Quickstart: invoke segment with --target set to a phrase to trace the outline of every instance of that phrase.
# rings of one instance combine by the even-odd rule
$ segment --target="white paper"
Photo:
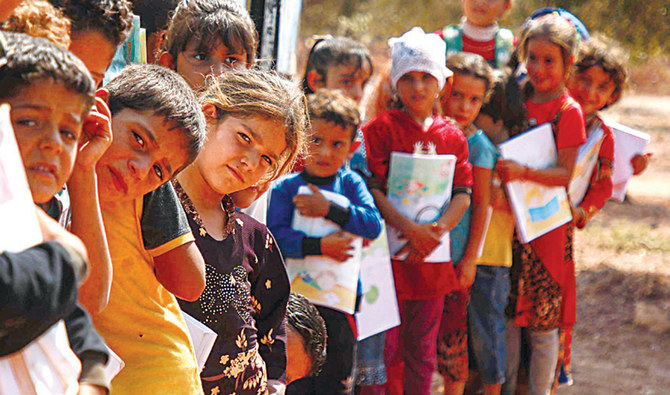
[[[515,216],[517,227],[521,240],[526,243],[572,220],[566,189],[562,187],[549,187],[529,181],[513,181],[506,184],[509,200]],[[554,138],[550,123],[545,123],[501,144],[500,149],[502,158],[515,161],[523,165],[537,169],[545,169],[555,166],[557,162],[557,152]]]
[[[199,373],[203,369],[218,336],[214,331],[191,316],[182,311],[182,314],[190,335],[193,344],[197,362],[198,363]]]
[[[20,154],[14,134],[10,118],[10,109],[8,105],[1,105],[0,110],[0,218],[2,218],[2,226],[0,226],[0,251],[19,252],[42,242],[42,235],[37,218],[33,201]]]
[[[33,390],[35,395],[47,395],[58,394],[73,395],[77,393],[79,387],[78,378],[81,371],[80,361],[70,348],[68,337],[64,322],[61,320],[43,334],[21,350],[11,355],[0,358],[0,395],[14,395],[24,393],[20,389],[25,385]],[[25,369],[16,369],[17,365]]]
[[[571,205],[576,208],[582,201],[590,185],[592,175],[598,161],[598,156],[603,140],[604,133],[602,128],[599,123],[589,135],[586,142],[579,147],[572,178],[568,188],[568,193]]]
[[[361,262],[360,277],[363,291],[363,295],[360,305],[360,311],[355,314],[359,341],[392,328],[400,325],[400,320],[392,268],[386,233],[386,226],[382,222],[382,231],[379,237],[363,248]]]
[[[110,355],[108,360],[105,366],[105,370],[107,377],[111,380],[125,367],[125,363],[111,348],[107,347],[107,351],[108,351]]]
[[[606,120],[605,124],[611,128],[614,134],[614,158],[612,178],[613,186],[612,198],[620,201],[624,200],[628,183],[633,174],[633,169],[630,161],[635,155],[644,153],[650,141],[650,135],[612,121]]]
[[[352,253],[353,257],[344,262],[340,262],[325,256],[307,256],[303,259],[286,258],[286,263],[292,291],[307,297],[312,303],[342,311],[349,314],[354,314],[359,275],[362,244],[362,238],[356,236],[351,244],[353,248]],[[293,219],[292,228],[302,232],[309,237],[316,237],[320,238],[341,231],[340,226],[333,222],[324,218],[307,217],[300,214],[295,209]],[[350,203],[348,198],[342,195],[328,191],[321,190],[322,195],[328,200],[344,207],[348,207]],[[298,194],[312,194],[311,190],[306,186],[301,186],[298,190]]]
[[[452,192],[453,181],[456,159],[455,155],[444,155],[392,152],[391,157],[388,181],[387,196],[389,201],[397,211],[407,218],[419,223],[431,223],[437,220],[449,205]],[[451,261],[449,232],[446,232],[442,238],[441,243],[433,252],[424,259],[425,262],[446,262]],[[402,237],[397,230],[389,227],[388,235],[389,247],[391,253],[395,259],[404,260],[408,254],[397,255],[397,252],[409,242]]]

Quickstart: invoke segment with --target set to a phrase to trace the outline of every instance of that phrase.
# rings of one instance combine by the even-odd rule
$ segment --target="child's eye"
[[[28,127],[34,127],[38,125],[37,121],[31,118],[25,118],[23,119],[18,119],[16,122],[18,125]]]
[[[320,144],[322,140],[320,137],[313,137],[312,140],[313,144]]]
[[[196,60],[200,61],[204,61],[207,60],[208,56],[206,53],[197,53],[193,56]]]
[[[343,143],[339,141],[336,142],[332,145],[336,148],[341,148],[343,145]]]
[[[249,143],[251,142],[251,138],[247,135],[245,133],[239,132],[238,131],[238,136],[244,141],[247,143]]]
[[[161,168],[157,165],[154,165],[153,168],[155,173],[161,181],[162,179],[163,181],[163,172]]]
[[[134,132],[132,132],[133,136],[136,141],[140,146],[140,147],[144,147],[145,143],[143,139],[138,133]]]
[[[273,165],[273,161],[269,156],[265,155],[262,156],[263,160],[265,160],[268,164],[268,165],[272,166]]]
[[[237,65],[240,61],[238,58],[230,56],[225,59],[225,63],[230,66],[233,67]]]
[[[342,80],[341,81],[341,85],[344,87],[349,87],[349,86],[353,85],[353,80],[349,79],[344,79]]]
[[[76,141],[77,139],[77,137],[73,131],[66,129],[64,129],[60,131],[61,135],[66,139],[72,141]]]

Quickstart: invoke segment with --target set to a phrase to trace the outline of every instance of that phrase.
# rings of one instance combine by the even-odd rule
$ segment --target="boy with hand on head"
[[[80,235],[90,250],[96,249],[91,260],[91,277],[83,284],[108,287],[111,270],[96,190],[97,186],[94,174],[94,166],[111,142],[110,126],[98,112],[88,115],[94,103],[94,84],[82,62],[69,52],[57,47],[49,41],[20,34],[4,33],[7,43],[5,50],[7,63],[0,69],[0,101],[10,103],[12,123],[34,201],[38,204],[48,203],[66,182],[77,184],[73,198],[77,201],[78,215],[85,217],[86,231]],[[103,367],[108,357],[104,342],[95,331],[86,312],[78,305],[62,310],[72,349],[82,361],[81,383],[84,390],[90,385],[89,389],[104,393],[109,385]],[[9,343],[25,345],[54,323],[40,314],[38,320],[31,320],[31,327],[21,331],[18,339],[9,339]],[[21,297],[11,299],[19,303],[32,292],[28,282]],[[70,255],[85,259],[87,254],[74,254],[66,248]],[[63,291],[76,286],[72,278]],[[74,168],[81,175],[71,177]],[[54,300],[45,304],[53,307]]]
[[[312,123],[312,142],[303,172],[291,174],[280,180],[273,186],[269,209],[268,226],[274,235],[284,256],[301,259],[309,255],[323,255],[342,263],[351,257],[352,242],[354,235],[369,239],[375,239],[381,231],[381,219],[363,179],[353,171],[343,168],[346,160],[355,152],[357,145],[354,141],[360,117],[355,102],[336,91],[322,90],[308,97],[310,116]],[[354,362],[356,353],[356,337],[353,327],[353,316],[325,307],[317,306],[327,325],[328,335],[328,355],[321,374],[311,379],[311,393],[351,393],[353,389]],[[302,232],[294,230],[291,226],[295,209],[303,216],[325,218],[339,225],[342,231],[321,238],[309,237]],[[349,198],[350,204],[346,207],[328,201],[319,190],[337,193]],[[298,194],[298,189],[306,184],[313,194]]]
[[[97,92],[97,96],[109,104],[112,116],[113,143],[97,163],[96,172],[99,179],[101,204],[114,270],[108,307],[94,318],[95,325],[111,347],[124,361],[126,366],[112,382],[115,393],[147,393],[174,392],[177,387],[184,393],[202,393],[200,380],[192,344],[175,295],[195,300],[205,287],[204,264],[190,233],[176,234],[156,223],[153,232],[167,241],[162,248],[147,250],[142,239],[147,230],[141,228],[144,195],[168,181],[195,159],[204,141],[205,120],[193,92],[184,80],[174,72],[159,66],[139,65],[125,67],[118,76]],[[188,250],[200,258],[171,263],[158,261],[153,258],[168,249],[188,245]]]
[[[445,41],[447,48],[447,57],[459,52],[470,52],[478,54],[486,59],[492,67],[502,69],[507,63],[513,51],[515,40],[513,33],[508,29],[500,27],[497,22],[512,6],[512,0],[461,0],[464,17],[458,25],[447,25],[436,33]]]

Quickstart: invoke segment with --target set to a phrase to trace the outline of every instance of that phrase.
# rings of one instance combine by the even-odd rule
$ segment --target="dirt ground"
[[[661,314],[656,313],[650,318],[670,317],[670,116],[670,97],[630,95],[604,113],[605,117],[649,133],[651,137],[649,150],[653,155],[647,171],[630,182],[628,190],[629,201],[624,203],[608,202],[606,206],[583,231],[578,232],[576,237],[577,301],[577,323],[574,330],[572,365],[574,385],[557,389],[558,395],[588,394],[670,394],[670,331],[663,332],[640,324],[640,319],[636,319],[636,305],[643,303],[664,308]],[[435,377],[434,393],[442,393],[441,379]],[[650,320],[648,314],[643,320]]]

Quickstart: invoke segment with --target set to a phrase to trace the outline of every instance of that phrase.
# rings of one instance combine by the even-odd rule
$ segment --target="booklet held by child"
[[[344,312],[350,314],[354,314],[361,258],[362,238],[354,237],[352,244],[353,249],[351,258],[343,262],[339,262],[327,256],[307,256],[302,259],[285,259],[292,291],[307,297],[312,303]],[[294,210],[292,228],[302,232],[309,237],[323,237],[341,231],[340,226],[325,218],[307,217]],[[349,206],[349,199],[342,195],[328,191],[321,190],[322,195],[328,200],[344,207]],[[298,194],[312,194],[311,190],[306,186],[301,186],[298,190]]]
[[[631,160],[635,155],[644,153],[650,142],[650,135],[615,122],[607,120],[605,123],[611,128],[614,134],[614,159],[612,177],[613,187],[612,198],[621,202],[625,199],[627,184],[633,175],[633,168],[631,164]]]
[[[448,206],[451,198],[456,159],[455,155],[444,155],[417,153],[405,153],[393,152],[391,155],[387,193],[388,200],[402,215],[418,223],[431,223],[439,219]],[[397,229],[389,227],[388,232],[389,250],[394,259],[404,260],[408,254],[397,254],[408,242]],[[451,261],[449,232],[445,232],[440,245],[429,255],[425,258],[424,262],[446,262]]]
[[[571,205],[576,208],[584,198],[590,184],[591,177],[598,161],[598,156],[603,140],[604,133],[598,122],[588,137],[586,142],[579,147],[572,178],[568,188],[568,193]]]
[[[506,183],[506,187],[510,204],[516,220],[517,228],[522,242],[527,243],[544,234],[568,222],[572,219],[567,193],[565,187],[549,187],[534,182],[517,180]],[[550,124],[546,123],[529,130],[501,144],[500,151],[503,159],[513,160],[525,166],[538,169],[545,169],[555,166],[557,162],[557,152],[553,132]]]

